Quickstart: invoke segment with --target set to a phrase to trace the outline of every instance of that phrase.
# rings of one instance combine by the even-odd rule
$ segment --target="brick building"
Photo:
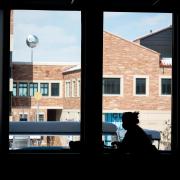
[[[133,42],[128,41],[124,39],[107,32],[104,32],[103,67],[103,105],[102,120],[109,122],[115,122],[121,129],[121,116],[124,111],[139,111],[141,126],[145,128],[163,130],[166,121],[171,119],[171,65],[166,65],[164,61],[161,62],[160,53],[152,50]],[[34,97],[34,93],[38,91],[42,93],[42,97],[39,102],[38,120],[45,121],[49,121],[53,120],[60,121],[80,121],[80,95],[81,73],[80,65],[71,64],[35,63],[20,63],[14,62],[12,72],[14,84],[13,85],[12,112],[13,120],[18,121],[23,117],[27,118],[30,121],[35,121],[37,114],[37,102]]]

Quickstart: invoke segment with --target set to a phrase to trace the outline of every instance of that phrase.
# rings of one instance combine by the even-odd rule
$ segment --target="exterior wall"
[[[50,95],[50,85],[49,88],[49,96],[42,96],[41,100],[39,102],[39,109],[40,113],[41,111],[45,113],[45,120],[47,120],[47,110],[50,109],[63,109],[64,100],[63,97],[63,87],[64,85],[63,80],[63,76],[62,72],[66,69],[72,66],[73,65],[34,65],[26,63],[22,64],[23,63],[13,63],[13,80],[18,83],[21,82],[29,82],[27,83],[34,82],[39,83],[38,86],[40,89],[40,83],[45,83],[43,82],[50,83],[56,82],[60,83],[60,96],[54,96],[54,97]],[[28,96],[24,97],[20,96],[14,96],[12,99],[12,104],[13,120],[19,120],[19,111],[22,111],[23,107],[27,111],[29,115],[30,115],[28,120],[35,120],[36,118],[36,114],[37,102],[33,96],[32,97]]]
[[[123,77],[123,96],[103,96],[103,109],[105,110],[112,109],[110,110],[122,109],[127,110],[131,109],[138,110],[169,110],[171,103],[171,97],[163,97],[159,95],[159,78],[161,69],[159,67],[159,54],[150,50],[129,42],[125,40],[115,36],[108,33],[104,33],[104,37],[103,70],[103,75],[112,77],[119,76]],[[135,75],[146,76],[149,78],[149,95],[145,96],[137,96],[133,95],[133,78]],[[172,70],[166,69],[163,75],[170,75]]]
[[[36,111],[37,113],[36,109],[32,109],[27,107],[22,107],[18,108],[16,107],[17,108],[12,108],[13,116],[13,121],[19,121],[20,117],[20,114],[27,114],[28,116],[28,121],[36,121]],[[39,112],[40,114],[44,114],[44,119],[47,120],[47,110],[45,109],[40,109]]]
[[[74,72],[70,72],[62,74],[65,76],[63,76],[64,78],[64,86],[63,93],[65,96],[65,83],[66,81],[70,81],[71,82],[70,91],[70,97],[65,97],[64,95],[64,99],[63,103],[64,109],[80,109],[80,98],[77,93],[78,88],[77,85],[78,79],[80,79],[81,73],[80,71],[76,71]],[[72,97],[72,81],[75,80],[75,95],[76,96]]]
[[[160,78],[165,77],[171,77],[172,70],[171,67],[166,67],[160,66],[160,54],[154,51],[106,32],[104,34],[103,59],[103,77],[120,77],[122,80],[122,95],[103,95],[103,113],[122,113],[126,111],[140,111],[140,125],[144,128],[153,129],[163,131],[167,120],[171,120],[171,96],[162,96],[160,93]],[[61,85],[61,93],[60,97],[43,96],[39,102],[40,112],[44,112],[46,120],[47,118],[48,109],[61,109],[62,113],[60,119],[68,121],[76,120],[80,120],[80,98],[78,95],[78,81],[81,77],[81,70],[69,71],[64,71],[73,66],[67,65],[47,65],[17,64],[13,64],[13,79],[17,82],[50,82],[59,81]],[[13,120],[19,120],[19,113],[25,112],[29,113],[29,120],[35,119],[37,103],[33,97],[17,97],[13,97]],[[147,77],[149,81],[148,88],[148,95],[138,96],[133,93],[134,84],[134,76],[140,76]],[[65,97],[65,85],[66,81],[70,81],[70,97]],[[72,82],[75,81],[74,95],[72,98]]]

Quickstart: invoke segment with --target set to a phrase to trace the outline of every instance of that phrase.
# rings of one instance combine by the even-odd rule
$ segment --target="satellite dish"
[[[36,47],[39,41],[37,37],[38,36],[32,35],[28,35],[27,39],[26,40],[26,44],[31,48],[32,48]]]

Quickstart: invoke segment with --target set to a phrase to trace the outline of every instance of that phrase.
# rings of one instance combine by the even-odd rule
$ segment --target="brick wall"
[[[63,74],[64,80],[63,93],[65,96],[65,81],[69,80],[71,81],[71,85],[70,92],[71,96],[72,96],[72,80],[75,80],[76,84],[75,82],[75,97],[69,97],[64,97],[64,99],[63,103],[64,109],[80,109],[80,99],[77,95],[77,80],[80,79],[81,73],[80,71],[73,71],[75,72],[71,72],[65,73]]]
[[[171,97],[165,97],[159,96],[159,76],[162,75],[166,76],[167,75],[171,75],[171,68],[166,68],[163,75],[161,72],[162,71],[159,66],[159,53],[155,52],[151,50],[113,35],[109,33],[105,32],[104,36],[103,67],[103,75],[123,75],[123,96],[115,96],[111,97],[103,96],[103,104],[104,110],[113,109],[130,109],[153,110],[170,110],[171,101]],[[145,75],[149,76],[149,96],[143,96],[141,97],[133,95],[133,75]]]
[[[103,57],[103,75],[110,76],[123,76],[123,96],[103,96],[103,107],[104,111],[109,110],[166,110],[166,111],[171,109],[171,96],[164,97],[159,95],[159,76],[171,76],[171,68],[160,68],[159,63],[160,58],[158,53],[149,49],[134,43],[128,41],[116,36],[106,32],[104,32]],[[27,81],[36,80],[62,80],[63,84],[63,97],[61,98],[43,97],[40,103],[41,106],[59,106],[64,108],[64,110],[69,109],[80,109],[80,99],[77,95],[77,80],[80,79],[80,71],[74,71],[63,73],[63,71],[72,66],[68,65],[45,65],[17,64],[13,64],[13,77],[14,81],[29,80]],[[133,75],[145,75],[149,77],[149,96],[133,96]],[[75,97],[65,97],[65,80],[71,80],[69,81],[76,80]],[[34,98],[13,97],[13,107],[20,106],[28,102],[32,106],[36,105]]]

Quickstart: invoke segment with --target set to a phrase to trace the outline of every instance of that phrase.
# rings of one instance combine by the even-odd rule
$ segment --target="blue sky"
[[[76,11],[59,11],[61,12],[53,11],[24,11],[14,11],[14,44],[13,61],[30,61],[30,49],[25,42],[28,35],[32,34],[36,35],[39,39],[39,43],[36,48],[33,49],[34,55],[33,60],[37,62],[41,61],[46,62],[80,62],[81,56],[81,13]],[[131,41],[138,37],[149,33],[150,30],[155,31],[166,27],[172,24],[172,15],[167,13],[130,13],[118,12],[120,13],[104,12],[104,30],[112,33]]]

